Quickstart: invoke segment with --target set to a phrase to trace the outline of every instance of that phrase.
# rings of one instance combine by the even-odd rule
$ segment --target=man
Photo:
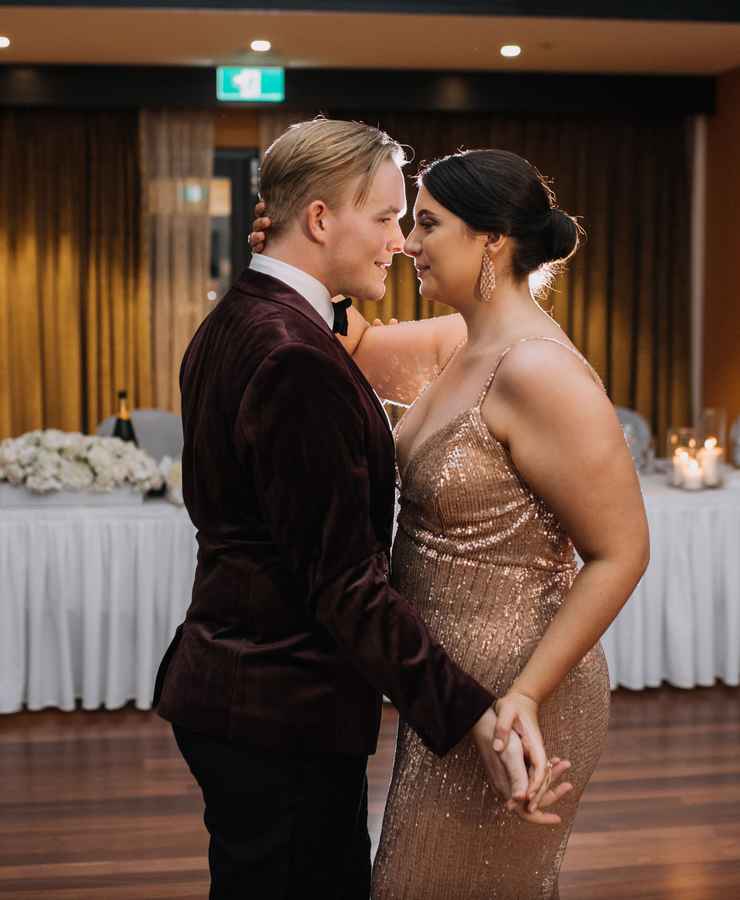
[[[334,336],[332,296],[343,293],[381,300],[388,267],[404,241],[398,222],[405,208],[402,149],[383,132],[357,123],[317,120],[292,127],[266,151],[260,188],[272,216],[269,256],[254,257],[249,268],[202,324],[185,353],[181,373],[184,436],[183,485],[186,506],[198,530],[199,554],[191,606],[161,665],[154,696],[160,714],[172,722],[179,746],[203,792],[210,841],[211,898],[368,900],[370,871],[366,771],[367,756],[376,749],[383,692],[433,751],[443,755],[471,731],[492,780],[506,793],[510,781],[492,746],[496,721],[491,694],[457,667],[387,580],[394,497],[394,446],[388,423],[377,396]],[[527,784],[520,743],[512,738],[507,763],[515,796],[524,797]],[[541,769],[544,747],[531,754]]]

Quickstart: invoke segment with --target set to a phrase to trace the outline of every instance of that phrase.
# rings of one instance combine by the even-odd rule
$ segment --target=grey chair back
[[[616,410],[620,423],[625,431],[633,458],[639,466],[650,444],[652,436],[650,427],[646,419],[634,410],[617,406]]]
[[[131,418],[139,446],[146,451],[158,462],[165,456],[169,456],[174,459],[181,457],[183,445],[183,434],[181,417],[177,414],[162,410],[154,409],[134,409]],[[95,434],[111,437],[117,416],[110,416],[98,424]]]

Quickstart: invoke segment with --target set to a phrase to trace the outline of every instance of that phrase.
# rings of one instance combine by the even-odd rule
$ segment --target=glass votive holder
[[[704,486],[713,488],[722,486],[724,482],[724,465],[726,442],[726,413],[724,409],[716,408],[705,408],[700,416],[697,428],[697,439],[698,445],[697,458],[701,464],[703,475]]]
[[[666,454],[670,464],[668,470],[668,481],[672,486],[692,490],[702,487],[701,465],[697,457],[698,442],[695,429],[686,427],[673,427],[668,430],[666,445]]]

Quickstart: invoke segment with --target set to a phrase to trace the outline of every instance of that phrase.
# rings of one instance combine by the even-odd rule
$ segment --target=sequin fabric
[[[507,348],[488,380],[475,408],[465,411],[420,444],[403,472],[400,515],[392,559],[392,579],[402,595],[415,605],[433,633],[456,662],[499,697],[509,688],[567,595],[576,573],[574,548],[554,514],[520,477],[504,446],[491,435],[479,410]],[[443,758],[436,757],[404,723],[400,724],[392,779],[373,876],[372,900],[558,900],[558,875],[579,800],[600,756],[607,733],[609,698],[608,672],[602,649],[597,644],[569,674],[541,708],[541,725],[548,753],[571,759],[573,791],[557,804],[562,823],[554,827],[528,824],[506,809],[487,783],[472,740],[467,737]]]

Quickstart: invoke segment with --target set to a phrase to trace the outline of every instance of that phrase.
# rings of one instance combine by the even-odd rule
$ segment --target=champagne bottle
[[[127,403],[127,390],[118,390],[119,409],[113,430],[113,436],[125,441],[131,442],[138,446],[138,444],[128,408]]]

